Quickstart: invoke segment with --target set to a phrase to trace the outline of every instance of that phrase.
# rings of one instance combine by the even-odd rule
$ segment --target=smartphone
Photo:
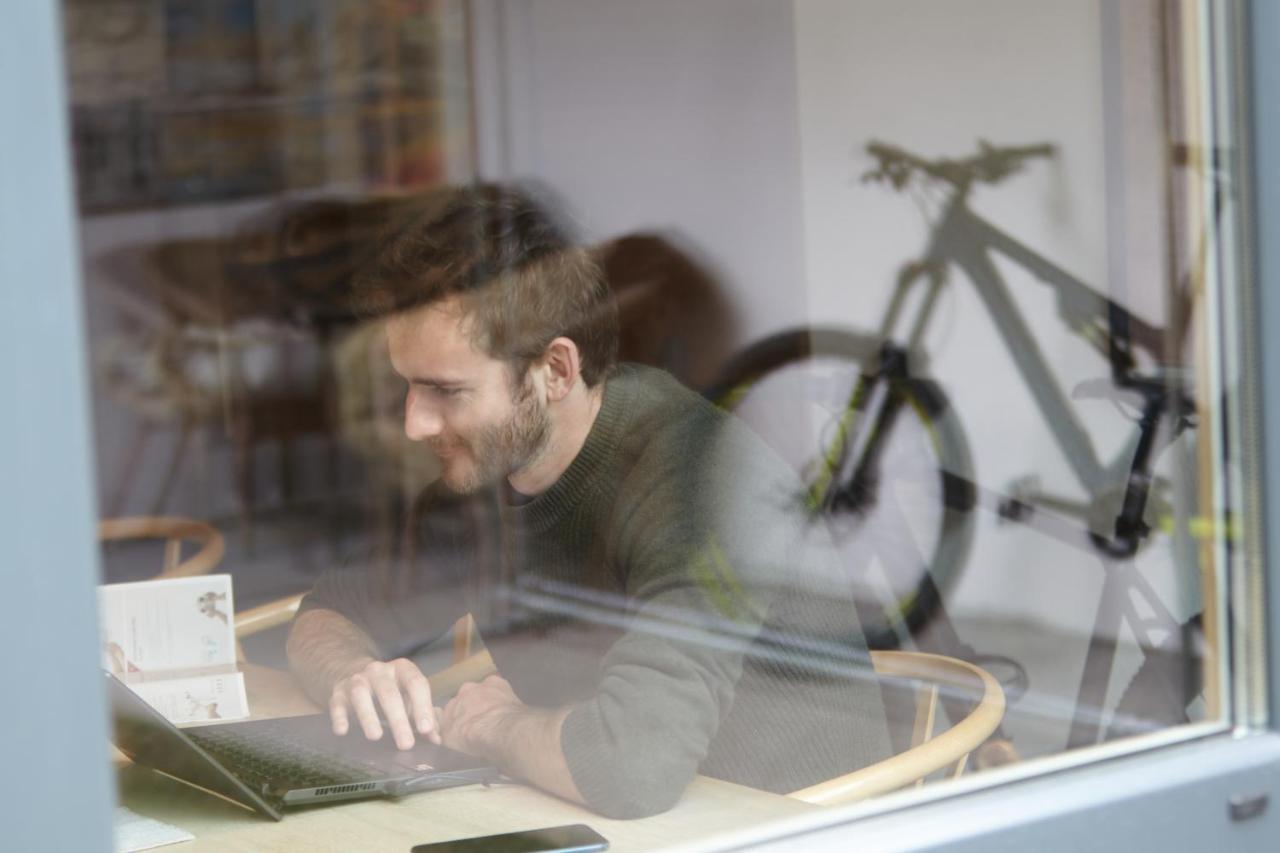
[[[583,853],[606,850],[609,842],[585,824],[574,824],[479,837],[466,838],[443,842],[421,844],[413,847],[410,853]]]

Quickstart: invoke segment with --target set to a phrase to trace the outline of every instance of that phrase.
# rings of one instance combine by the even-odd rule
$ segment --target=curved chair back
[[[910,748],[899,754],[857,771],[790,793],[791,797],[817,804],[828,805],[856,801],[914,784],[919,785],[932,773],[946,768],[949,776],[955,778],[963,772],[970,752],[986,741],[1001,723],[1005,708],[1005,698],[1000,685],[990,673],[970,662],[935,654],[900,651],[872,651],[871,656],[877,675],[916,682],[915,715]],[[942,733],[934,735],[939,697],[941,690],[961,691],[977,699],[969,714]]]
[[[193,519],[174,517],[142,516],[100,520],[98,535],[100,541],[117,541],[135,539],[165,539],[164,565],[157,578],[187,577],[209,573],[221,562],[225,552],[224,536],[210,525]],[[245,637],[289,623],[296,613],[304,594],[296,593],[237,613],[235,629],[238,660],[245,659],[239,642]],[[184,561],[181,556],[183,542],[194,542],[199,549]]]
[[[98,537],[100,541],[116,541],[132,539],[165,539],[164,562],[158,578],[185,577],[208,573],[220,563],[225,552],[224,538],[216,529],[206,523],[181,517],[141,516],[106,519],[99,522]],[[194,542],[199,546],[197,552],[182,560],[182,542]]]

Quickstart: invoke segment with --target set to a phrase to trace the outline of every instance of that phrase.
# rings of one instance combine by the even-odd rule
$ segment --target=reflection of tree
[[[147,27],[157,8],[156,0],[70,0],[64,3],[64,27],[67,39],[71,42],[87,41],[101,43],[130,41]]]
[[[120,313],[111,335],[93,340],[100,387],[138,419],[133,442],[116,468],[120,473],[107,504],[110,516],[126,514],[125,501],[155,430],[176,429],[178,436],[166,473],[147,510],[152,516],[164,512],[170,491],[185,463],[189,441],[206,428],[231,442],[236,486],[243,520],[249,522],[254,504],[254,447],[265,442],[279,442],[281,498],[291,498],[291,444],[308,435],[330,441],[345,430],[350,412],[335,403],[369,396],[345,383],[369,382],[369,373],[334,365],[335,346],[354,324],[350,288],[351,276],[377,245],[380,232],[441,207],[448,193],[437,192],[283,204],[243,223],[230,235],[170,240],[118,250],[98,263],[112,280],[93,283]]]
[[[450,162],[466,163],[469,135],[465,16],[462,0],[436,2],[340,0],[321,3],[266,3],[253,0],[66,0],[66,36],[79,190],[86,208],[248,196],[286,189],[352,183],[379,186],[419,186],[441,181]]]

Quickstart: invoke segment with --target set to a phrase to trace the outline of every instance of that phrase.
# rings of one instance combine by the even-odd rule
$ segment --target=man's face
[[[551,423],[544,403],[528,376],[513,384],[507,364],[476,349],[467,333],[464,315],[454,299],[394,317],[386,326],[392,367],[409,383],[405,406],[405,433],[413,441],[426,441],[442,462],[444,483],[455,492],[470,493],[524,468],[537,459],[547,444]]]

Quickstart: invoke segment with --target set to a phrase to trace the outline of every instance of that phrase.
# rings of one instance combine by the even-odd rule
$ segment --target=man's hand
[[[415,744],[414,730],[437,745],[442,741],[428,681],[416,665],[407,659],[400,658],[387,662],[372,660],[350,675],[336,682],[330,695],[328,705],[333,731],[337,735],[346,735],[350,727],[350,715],[354,714],[365,736],[371,740],[379,740],[383,734],[383,727],[377,714],[380,707],[398,749],[407,750]]]
[[[508,721],[528,709],[515,694],[510,684],[499,675],[493,674],[479,682],[470,682],[463,684],[454,698],[444,707],[441,717],[444,745],[455,750],[484,758],[495,763],[500,763],[503,756],[500,741]]]
[[[556,709],[530,708],[519,699],[508,682],[499,675],[490,675],[481,682],[464,684],[441,712],[440,719],[444,746],[488,760],[508,774],[578,803],[585,803],[567,766],[560,742],[560,729],[571,709],[567,707]]]

